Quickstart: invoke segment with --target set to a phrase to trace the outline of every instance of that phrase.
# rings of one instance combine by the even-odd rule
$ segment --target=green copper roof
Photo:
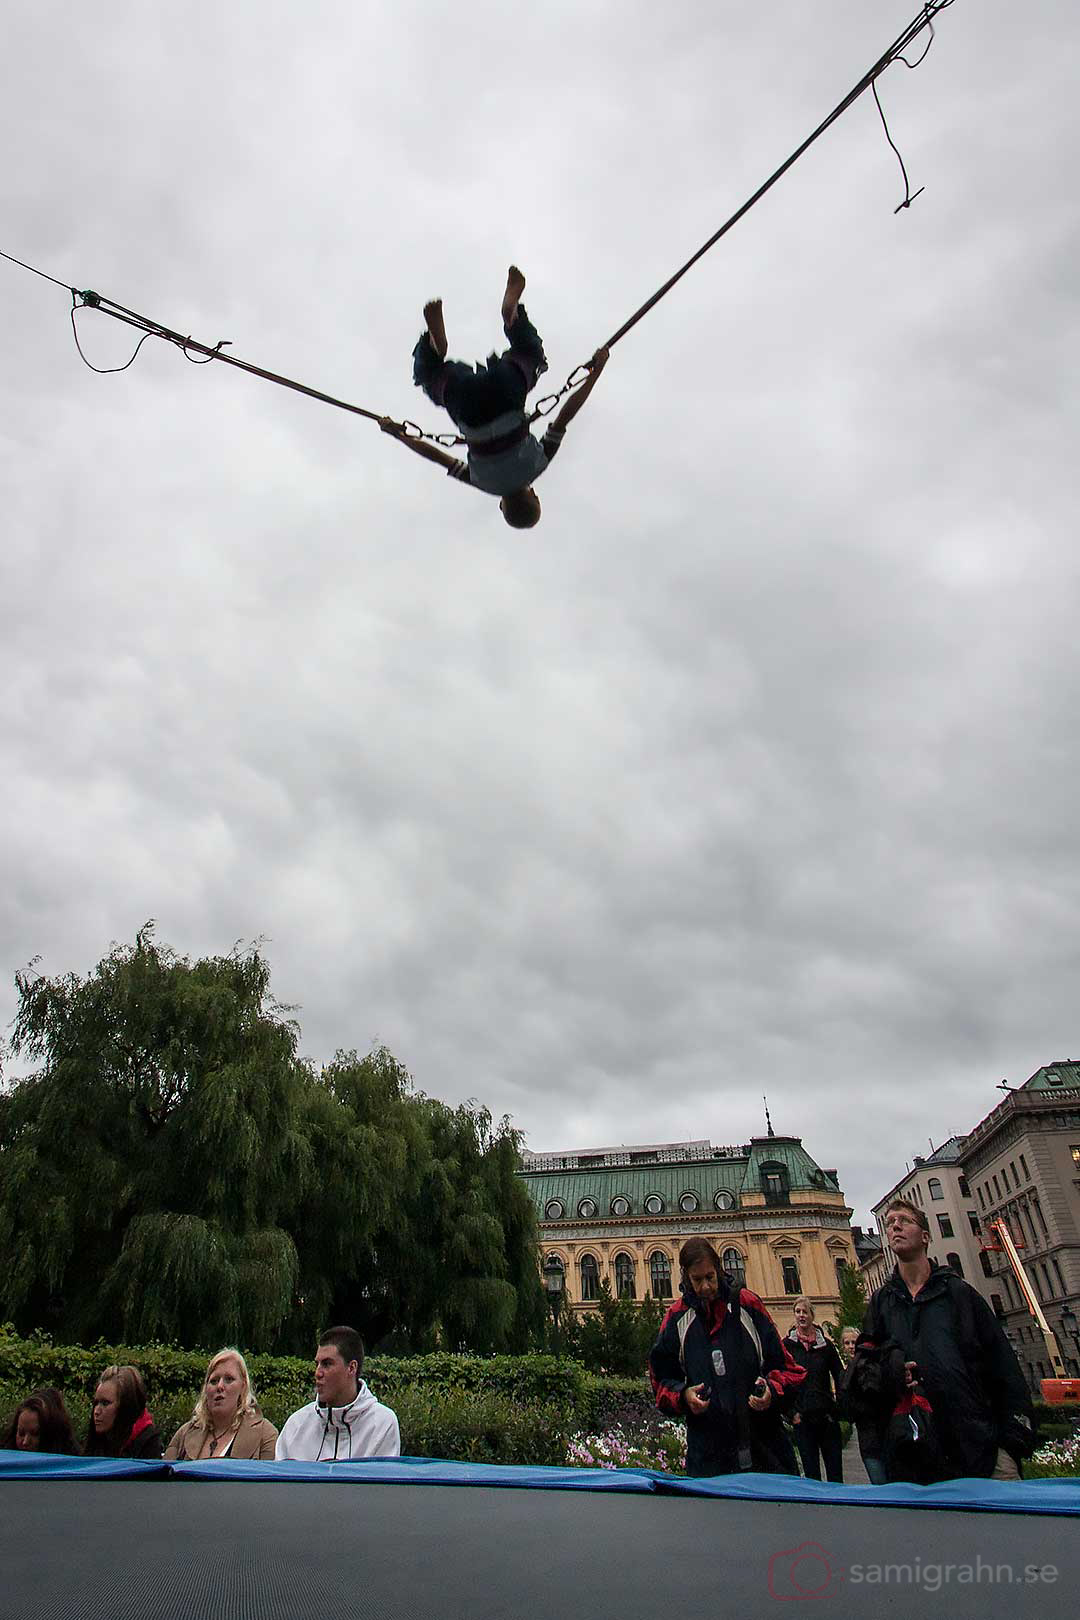
[[[715,1193],[725,1188],[737,1199],[743,1183],[743,1164],[728,1160],[701,1164],[618,1167],[557,1172],[526,1173],[523,1178],[540,1213],[551,1199],[560,1199],[569,1218],[575,1218],[578,1202],[589,1196],[597,1203],[600,1216],[609,1216],[611,1200],[620,1195],[629,1199],[632,1215],[644,1214],[644,1199],[655,1192],[664,1199],[666,1213],[678,1213],[678,1199],[685,1192],[696,1192],[702,1209],[712,1209]]]
[[[790,1190],[839,1191],[836,1177],[821,1170],[796,1138],[773,1137],[753,1140],[745,1156],[723,1157],[677,1164],[663,1163],[616,1166],[588,1166],[566,1170],[520,1171],[540,1216],[553,1198],[562,1202],[568,1220],[577,1218],[577,1206],[583,1198],[590,1197],[597,1203],[599,1219],[609,1217],[611,1201],[621,1195],[629,1200],[631,1216],[644,1214],[644,1199],[654,1193],[664,1199],[664,1214],[679,1214],[678,1199],[687,1191],[697,1194],[701,1212],[713,1211],[715,1194],[725,1189],[738,1199],[739,1193],[762,1191],[761,1171],[768,1165],[780,1164],[786,1171]]]
[[[1080,1088],[1080,1060],[1063,1060],[1048,1064],[1037,1071],[1019,1089],[1024,1090],[1051,1091]],[[1052,1077],[1058,1077],[1059,1084]]]
[[[823,1171],[804,1148],[799,1138],[778,1136],[753,1139],[750,1145],[750,1154],[745,1173],[744,1190],[757,1190],[760,1186],[760,1171],[768,1163],[780,1163],[787,1169],[790,1189],[810,1189],[838,1191],[839,1187],[835,1174]]]

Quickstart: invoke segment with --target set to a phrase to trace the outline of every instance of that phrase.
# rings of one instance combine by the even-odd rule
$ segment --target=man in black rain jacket
[[[885,1217],[885,1238],[898,1263],[891,1277],[870,1299],[863,1325],[863,1336],[880,1345],[891,1339],[900,1345],[912,1376],[917,1378],[932,1407],[946,1478],[969,1477],[1019,1478],[1019,1462],[1035,1448],[1035,1431],[1030,1397],[1019,1363],[993,1312],[981,1295],[949,1268],[929,1262],[929,1224],[924,1211],[899,1198],[889,1205]]]

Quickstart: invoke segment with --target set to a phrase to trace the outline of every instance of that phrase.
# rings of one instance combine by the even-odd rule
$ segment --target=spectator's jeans
[[[827,1479],[832,1482],[843,1483],[841,1431],[837,1420],[829,1415],[816,1418],[802,1417],[799,1423],[793,1426],[793,1436],[801,1458],[804,1475],[809,1479],[821,1480],[821,1462],[824,1462]]]

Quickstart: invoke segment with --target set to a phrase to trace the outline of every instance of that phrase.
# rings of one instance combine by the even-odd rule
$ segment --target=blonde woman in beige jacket
[[[245,1360],[237,1349],[228,1348],[220,1351],[211,1359],[192,1419],[176,1432],[165,1451],[165,1460],[274,1460],[278,1430],[259,1412]]]

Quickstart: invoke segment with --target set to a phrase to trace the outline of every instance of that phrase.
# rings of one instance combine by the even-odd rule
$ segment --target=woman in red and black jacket
[[[87,1455],[133,1458],[147,1460],[161,1459],[163,1452],[162,1442],[146,1404],[146,1392],[142,1377],[134,1366],[109,1366],[102,1374],[95,1390],[85,1449]]]
[[[668,1416],[686,1418],[688,1439],[687,1474],[699,1477],[746,1471],[798,1474],[794,1452],[784,1431],[782,1414],[806,1374],[788,1356],[769,1313],[756,1295],[728,1281],[715,1249],[705,1238],[691,1238],[681,1248],[679,1260],[682,1276],[681,1300],[668,1311],[649,1357],[649,1370],[658,1408]]]
[[[836,1413],[836,1399],[845,1371],[835,1343],[816,1325],[813,1304],[805,1297],[799,1297],[794,1306],[795,1323],[784,1342],[793,1359],[806,1370],[806,1377],[797,1395],[793,1415],[794,1433],[805,1477],[820,1480],[823,1460],[829,1482],[843,1483],[841,1431]]]

